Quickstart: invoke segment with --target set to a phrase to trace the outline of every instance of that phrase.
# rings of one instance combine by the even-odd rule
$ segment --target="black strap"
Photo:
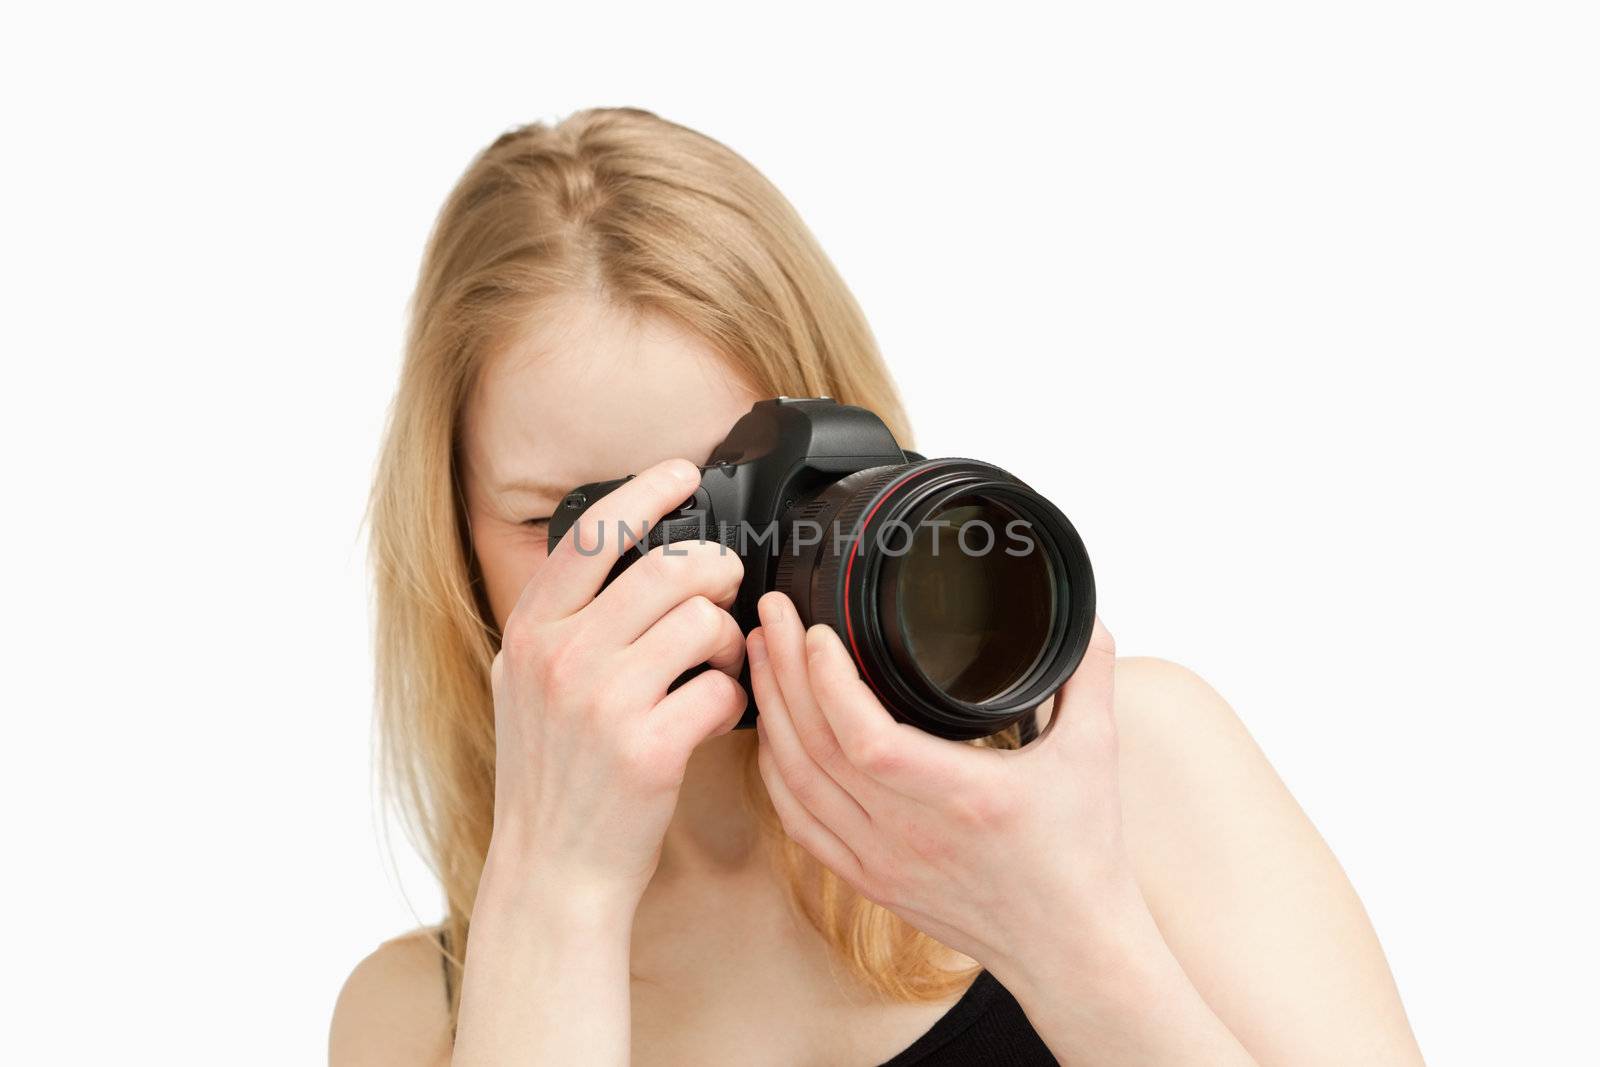
[[[445,928],[441,927],[436,936],[441,952],[441,961],[447,1011],[449,1010],[453,997],[453,988],[450,965],[448,938]]]

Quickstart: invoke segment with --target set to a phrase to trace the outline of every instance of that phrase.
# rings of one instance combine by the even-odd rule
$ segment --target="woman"
[[[907,443],[905,419],[860,309],[791,207],[750,165],[719,143],[641,110],[595,110],[503,135],[474,162],[445,205],[421,268],[409,346],[373,498],[381,723],[388,774],[446,889],[445,923],[388,942],[354,970],[336,1006],[330,1050],[334,1064],[713,1064],[1044,1063],[1101,1064],[1401,1064],[1421,1061],[1377,940],[1339,866],[1223,701],[1192,673],[1156,659],[1115,660],[1110,636],[1098,626],[1085,661],[1040,721],[1060,721],[1021,752],[1015,728],[976,744],[945,741],[893,721],[860,680],[832,630],[805,627],[781,593],[762,599],[760,628],[745,637],[726,610],[742,574],[738,556],[682,544],[601,587],[611,561],[547,543],[546,521],[570,486],[642,472],[584,514],[593,523],[660,517],[688,495],[709,452],[757,399],[822,394],[872,409]],[[734,679],[748,660],[761,726],[733,731],[747,699]],[[671,690],[672,679],[702,661],[716,667]]]

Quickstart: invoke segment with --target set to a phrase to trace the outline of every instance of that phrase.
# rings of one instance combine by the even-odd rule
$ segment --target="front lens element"
[[[907,553],[895,565],[897,625],[907,651],[928,680],[956,700],[969,704],[984,704],[1005,695],[1028,677],[1048,647],[1055,613],[1055,586],[1050,562],[1026,518],[997,501],[971,496],[956,498],[917,525]]]

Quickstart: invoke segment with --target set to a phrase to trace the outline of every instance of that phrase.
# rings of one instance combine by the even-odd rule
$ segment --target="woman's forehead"
[[[540,317],[512,344],[486,362],[469,403],[464,427],[470,464],[489,482],[524,481],[565,486],[629,474],[664,458],[685,457],[700,463],[757,398],[709,343],[662,314],[630,313],[587,305]]]

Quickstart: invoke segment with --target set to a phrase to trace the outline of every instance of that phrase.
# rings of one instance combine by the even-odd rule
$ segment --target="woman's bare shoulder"
[[[1296,868],[1295,889],[1304,893],[1308,874],[1336,895],[1349,892],[1344,877],[1316,831],[1233,709],[1207,682],[1183,666],[1153,657],[1119,658],[1115,686],[1125,837],[1150,903],[1159,918],[1176,918],[1198,906],[1227,909],[1277,883],[1288,868]]]
[[[1208,683],[1184,667],[1157,658],[1119,659],[1115,682],[1125,837],[1141,888],[1172,950],[1215,1011],[1262,1061],[1310,1064],[1421,1063],[1395,984],[1365,910],[1337,860],[1232,708]],[[1352,803],[1361,784],[1351,780]]]
[[[422,928],[382,944],[356,966],[342,987],[331,1024],[329,1058],[331,1067],[364,1067],[382,1065],[397,1067],[431,1067],[448,1063],[450,1054],[448,1006],[445,997],[441,950],[435,928]]]
[[[1238,759],[1261,756],[1244,725],[1223,698],[1203,678],[1180,664],[1153,657],[1119,657],[1116,663],[1115,692],[1118,727],[1125,763],[1131,756],[1134,773],[1147,769],[1142,761],[1170,758],[1199,745],[1208,749],[1231,748]]]

